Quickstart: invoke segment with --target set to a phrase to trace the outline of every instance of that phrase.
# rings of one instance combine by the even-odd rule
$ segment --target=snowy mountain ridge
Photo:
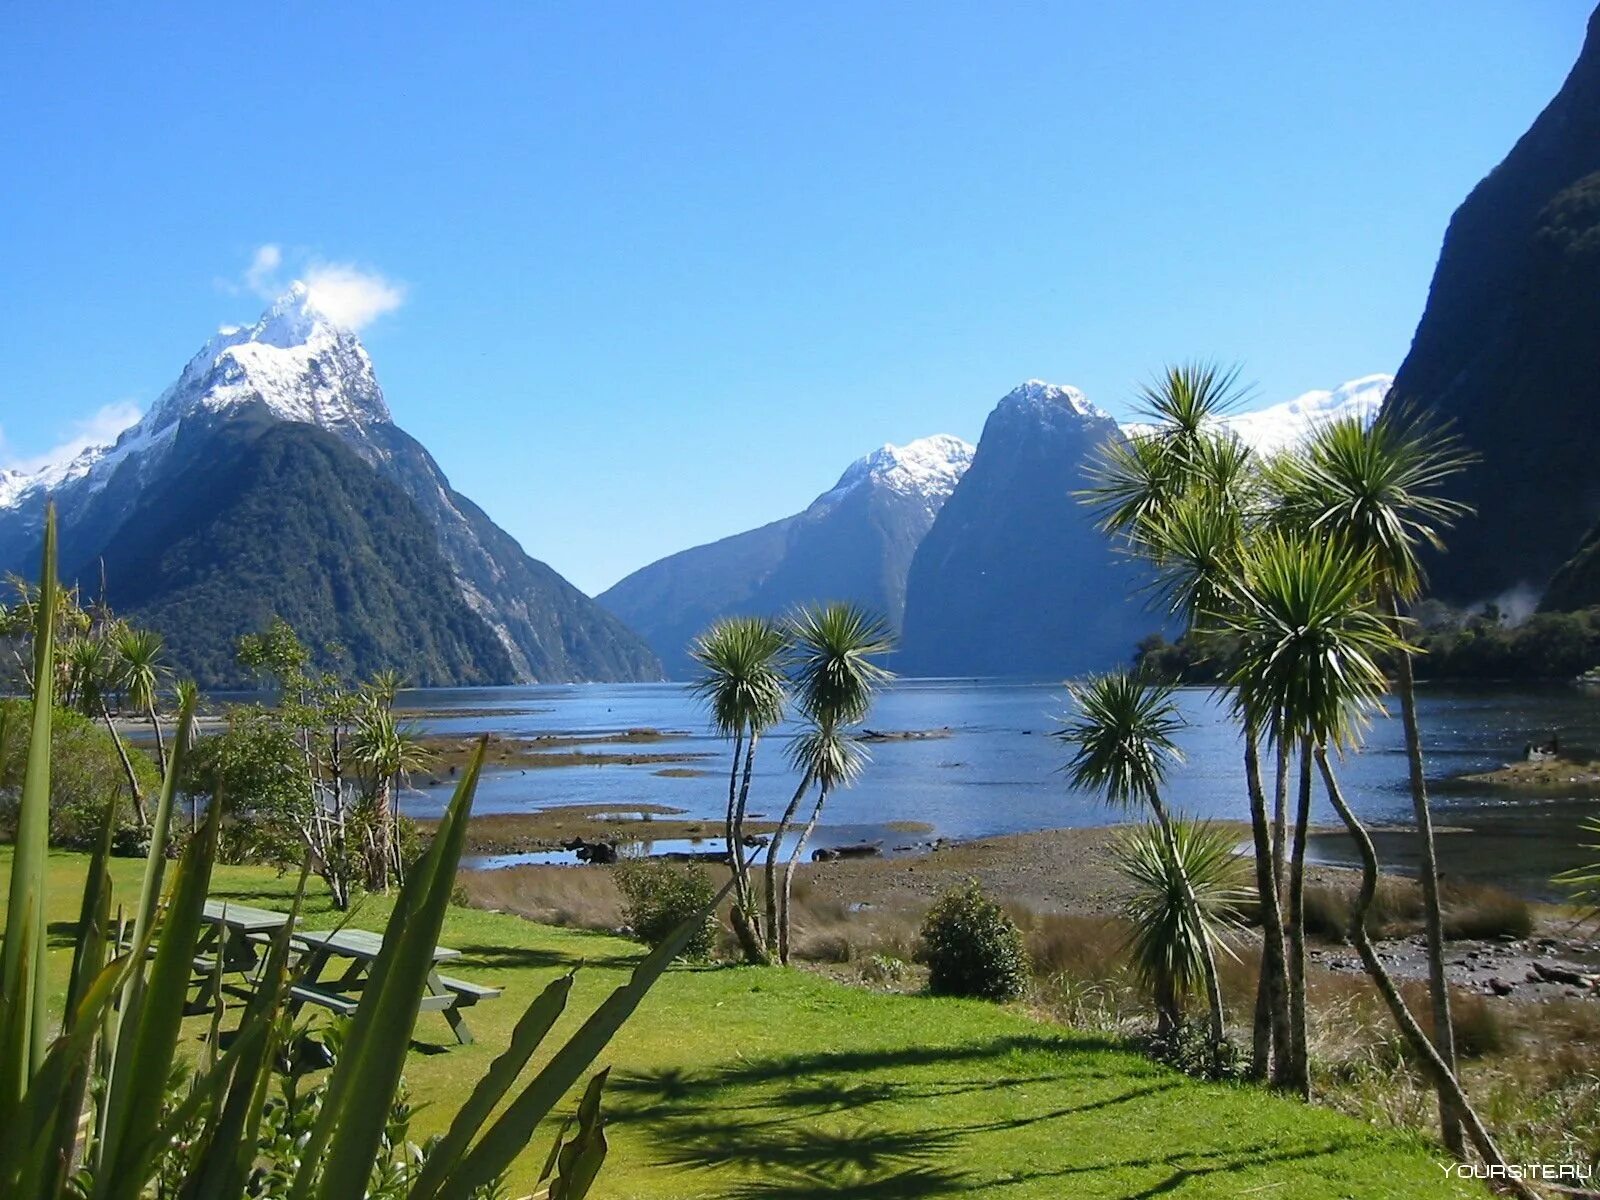
[[[123,461],[133,458],[152,468],[165,453],[180,423],[189,416],[259,401],[279,419],[315,425],[348,438],[392,420],[368,354],[354,333],[338,326],[315,307],[304,284],[296,283],[251,325],[222,327],[199,351],[141,419],[121,432],[113,443],[88,447],[69,459],[47,465],[31,473],[0,469],[0,509],[18,508],[39,493],[50,493],[83,478],[89,494],[102,489]]]
[[[841,476],[833,488],[816,499],[811,507],[830,507],[860,487],[878,485],[902,495],[920,497],[935,509],[950,495],[971,462],[976,447],[953,435],[937,434],[915,440],[902,446],[886,444],[852,463]]]
[[[1235,433],[1258,454],[1273,455],[1300,442],[1321,424],[1351,416],[1359,417],[1365,425],[1375,420],[1394,381],[1393,375],[1379,373],[1360,377],[1330,390],[1313,390],[1284,402],[1253,411],[1233,413],[1223,418],[1221,424]],[[1133,437],[1149,433],[1153,427],[1147,423],[1131,422],[1120,425],[1124,434]]]

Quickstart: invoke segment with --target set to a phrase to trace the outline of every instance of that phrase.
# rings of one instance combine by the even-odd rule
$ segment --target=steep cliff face
[[[1600,14],[1594,14],[1578,61],[1559,92],[1503,161],[1474,189],[1450,221],[1424,313],[1408,357],[1398,373],[1391,401],[1447,419],[1482,461],[1460,485],[1460,495],[1478,510],[1451,535],[1449,552],[1429,562],[1434,593],[1464,603],[1522,587],[1541,589],[1600,515],[1600,253]]]
[[[494,631],[466,602],[439,548],[435,530],[398,486],[360,461],[336,436],[309,424],[274,421],[262,413],[234,412],[224,422],[186,424],[168,469],[151,481],[113,537],[80,567],[78,578],[91,585],[102,566],[117,610],[160,633],[177,666],[207,689],[247,682],[234,657],[238,636],[265,628],[274,616],[288,620],[322,665],[366,674],[387,667],[418,686],[502,683],[515,676],[510,659]]]
[[[1002,399],[988,418],[974,460],[918,548],[909,574],[903,643],[894,665],[902,674],[1060,677],[1110,667],[1127,660],[1137,640],[1162,624],[1142,603],[1140,569],[1118,554],[1074,493],[1088,484],[1086,472],[1099,445],[1120,435],[1116,422],[1073,389],[1031,380]]]

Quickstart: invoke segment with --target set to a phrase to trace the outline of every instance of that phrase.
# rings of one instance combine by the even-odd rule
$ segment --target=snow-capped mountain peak
[[[975,447],[954,435],[938,434],[914,440],[903,446],[886,444],[852,463],[831,490],[818,498],[814,505],[831,506],[862,486],[875,485],[903,495],[918,496],[936,509],[950,495],[971,462]]]
[[[250,326],[222,328],[188,364],[177,382],[159,397],[146,420],[154,432],[198,410],[216,411],[238,404],[260,401],[280,419],[309,423],[335,430],[358,428],[392,419],[375,377],[370,359],[355,333],[339,326],[316,307],[305,284],[296,283]]]
[[[225,326],[212,336],[139,421],[122,432],[112,444],[89,447],[72,458],[28,473],[0,472],[0,509],[17,507],[32,496],[53,492],[73,481],[85,479],[90,492],[100,490],[123,461],[133,457],[153,464],[161,457],[184,419],[257,403],[281,420],[313,424],[360,443],[369,427],[393,421],[366,351],[353,331],[339,326],[316,306],[306,286],[297,282],[249,326]]]
[[[1108,414],[1090,402],[1082,391],[1075,387],[1056,385],[1040,379],[1029,379],[1014,389],[999,401],[998,409],[1054,409],[1064,407],[1081,417],[1094,418],[1108,418]]]

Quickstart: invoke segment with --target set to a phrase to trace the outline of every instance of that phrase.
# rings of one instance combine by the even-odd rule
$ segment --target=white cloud
[[[337,323],[351,329],[360,330],[377,318],[400,307],[405,298],[405,288],[375,272],[365,271],[351,264],[313,263],[302,275],[313,305]]]
[[[68,462],[90,447],[112,444],[121,432],[139,420],[142,414],[140,406],[130,401],[119,401],[102,407],[88,417],[75,420],[62,442],[38,455],[20,456],[13,453],[4,435],[0,432],[0,466],[25,474],[33,474],[47,467]]]
[[[274,244],[264,244],[257,249],[244,275],[244,281],[247,288],[258,295],[265,293],[272,294],[274,290],[274,279],[282,263],[282,255],[281,248]]]
[[[335,323],[359,331],[377,318],[400,307],[405,298],[406,288],[377,272],[346,262],[330,262],[297,255],[302,264],[296,279],[284,278],[285,254],[279,244],[265,243],[257,248],[238,282],[227,285],[227,290],[250,293],[265,301],[276,300],[296,281],[307,288],[312,303]]]

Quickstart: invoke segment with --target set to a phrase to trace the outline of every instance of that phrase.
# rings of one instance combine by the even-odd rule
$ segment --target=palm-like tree
[[[75,637],[64,648],[62,656],[66,666],[65,702],[87,717],[101,720],[112,740],[127,781],[136,819],[142,828],[149,823],[142,791],[133,764],[110,711],[107,696],[115,682],[115,667],[103,637],[92,632]]]
[[[125,627],[116,632],[112,644],[116,665],[116,679],[131,706],[145,713],[155,735],[159,770],[165,775],[167,757],[164,737],[158,714],[158,706],[161,683],[168,671],[162,662],[162,641],[159,635],[150,630]]]
[[[1455,1075],[1406,1006],[1370,940],[1364,923],[1377,889],[1378,865],[1370,837],[1344,799],[1327,752],[1356,746],[1372,713],[1379,710],[1388,684],[1379,662],[1407,649],[1388,618],[1373,604],[1371,552],[1357,553],[1337,538],[1315,531],[1296,536],[1277,532],[1257,538],[1246,556],[1237,601],[1224,618],[1242,640],[1233,680],[1236,706],[1249,713],[1273,713],[1281,723],[1280,735],[1310,743],[1330,801],[1356,844],[1363,866],[1363,882],[1351,915],[1349,936],[1405,1039],[1463,1121],[1475,1148],[1488,1164],[1504,1166],[1504,1160],[1464,1094]]]
[[[413,728],[396,721],[393,711],[376,696],[363,695],[349,743],[349,754],[367,775],[372,842],[368,870],[368,887],[373,890],[387,890],[390,877],[399,878],[403,871],[397,840],[394,835],[394,791],[407,774],[425,764],[429,757]]]
[[[1204,983],[1206,952],[1213,945],[1227,946],[1226,937],[1243,930],[1240,907],[1250,896],[1241,886],[1244,877],[1230,835],[1204,822],[1175,821],[1170,841],[1161,826],[1149,821],[1123,834],[1113,849],[1117,870],[1136,886],[1124,910],[1131,923],[1129,943],[1134,970],[1154,994],[1161,1033],[1170,1033],[1180,1019],[1182,998]],[[1193,893],[1195,905],[1188,903],[1186,888]]]
[[[807,723],[807,731],[797,738],[790,756],[802,779],[771,838],[766,859],[768,947],[787,963],[790,937],[789,899],[795,867],[832,789],[849,784],[858,774],[865,759],[849,730],[867,716],[877,689],[893,676],[874,660],[892,649],[892,637],[883,619],[859,607],[843,603],[805,607],[786,621],[791,675],[798,706]],[[820,789],[811,814],[785,866],[780,890],[776,876],[779,846],[792,825],[804,796],[813,787]]]
[[[702,671],[693,691],[708,704],[713,723],[720,734],[733,740],[724,831],[735,884],[732,924],[748,961],[767,962],[768,958],[761,922],[743,853],[745,817],[757,746],[761,736],[781,720],[787,700],[787,683],[782,669],[786,640],[783,628],[776,622],[761,617],[736,617],[719,620],[698,639],[691,653]]]
[[[1143,391],[1141,408],[1147,431],[1129,440],[1114,439],[1104,447],[1082,499],[1100,512],[1101,527],[1157,568],[1155,589],[1168,611],[1184,620],[1191,638],[1201,639],[1215,631],[1210,615],[1226,605],[1243,544],[1267,517],[1262,463],[1238,437],[1220,427],[1217,420],[1244,398],[1236,370],[1201,364],[1171,368]],[[1261,726],[1247,724],[1244,730],[1244,761],[1263,927],[1263,952],[1254,1026],[1252,1072],[1264,1076],[1270,1053],[1275,1083],[1290,1085],[1295,1041],[1280,897],[1285,836],[1287,748],[1280,743],[1277,776],[1277,835],[1269,825],[1259,757]]]
[[[1336,538],[1367,559],[1371,569],[1370,589],[1380,613],[1390,622],[1398,639],[1404,636],[1403,606],[1417,598],[1424,580],[1419,558],[1424,545],[1442,550],[1441,534],[1469,509],[1441,495],[1439,491],[1474,460],[1454,437],[1397,409],[1390,409],[1369,426],[1355,417],[1337,420],[1318,427],[1304,453],[1287,457],[1275,481],[1282,494],[1285,513],[1305,526]],[[1454,1071],[1456,1060],[1444,950],[1436,855],[1416,706],[1412,653],[1403,647],[1394,654],[1408,760],[1410,788],[1419,846],[1419,879],[1423,895],[1435,1041],[1442,1059]],[[1441,1092],[1440,1117],[1443,1140],[1458,1155],[1463,1148],[1459,1123]]]
[[[1173,699],[1173,689],[1120,672],[1096,678],[1069,688],[1077,710],[1057,735],[1075,748],[1067,769],[1073,787],[1099,793],[1113,806],[1147,810],[1155,819],[1179,882],[1193,928],[1205,927],[1195,890],[1183,871],[1183,857],[1177,845],[1173,821],[1162,798],[1169,765],[1183,758],[1174,739],[1185,723]],[[1224,1011],[1212,942],[1203,938],[1199,948],[1209,1010],[1209,1035],[1214,1055],[1225,1039]]]

